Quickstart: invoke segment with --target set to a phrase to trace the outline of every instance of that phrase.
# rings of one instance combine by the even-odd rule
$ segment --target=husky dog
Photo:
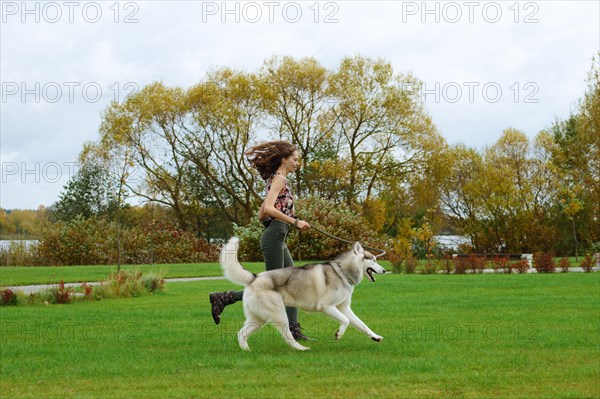
[[[220,261],[225,277],[234,283],[245,286],[243,297],[243,307],[246,318],[244,326],[238,333],[238,341],[241,348],[249,351],[248,337],[267,323],[272,323],[281,333],[286,343],[298,350],[306,350],[311,349],[298,343],[291,335],[284,306],[296,307],[304,310],[321,312],[340,322],[340,326],[335,335],[337,340],[341,339],[349,324],[379,343],[383,338],[372,331],[350,309],[351,297],[355,286],[359,284],[364,276],[374,282],[373,273],[384,274],[386,270],[376,262],[376,258],[370,252],[364,251],[360,243],[356,242],[351,250],[341,254],[329,262],[266,271],[257,275],[243,268],[237,257],[239,242],[238,237],[234,237],[222,248]]]

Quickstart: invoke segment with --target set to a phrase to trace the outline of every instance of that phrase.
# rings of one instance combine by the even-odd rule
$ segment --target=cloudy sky
[[[532,137],[558,118],[566,118],[585,90],[585,78],[593,56],[600,48],[600,1],[296,1],[217,2],[197,1],[1,1],[0,43],[1,117],[0,161],[2,166],[0,207],[28,209],[51,205],[77,167],[75,162],[84,142],[97,139],[101,114],[112,99],[121,100],[153,81],[186,88],[201,80],[209,69],[222,65],[255,72],[265,60],[275,54],[317,58],[325,67],[334,68],[344,56],[357,54],[390,60],[396,72],[411,72],[426,84],[421,94],[436,125],[449,143],[463,143],[481,148],[496,141],[506,127],[516,127]]]

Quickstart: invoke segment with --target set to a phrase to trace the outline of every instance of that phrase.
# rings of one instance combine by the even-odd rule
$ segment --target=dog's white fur
[[[244,326],[238,333],[238,342],[242,349],[249,350],[248,337],[267,323],[271,323],[280,331],[285,342],[299,350],[310,349],[298,343],[291,334],[284,306],[296,307],[304,310],[321,312],[340,322],[340,326],[335,335],[336,339],[340,340],[350,324],[379,343],[383,338],[372,331],[350,309],[351,298],[354,288],[365,276],[375,282],[372,273],[383,274],[386,270],[378,264],[375,257],[367,251],[357,242],[350,251],[343,253],[330,262],[268,271],[255,275],[246,269],[239,263],[237,254],[240,240],[234,236],[222,249],[220,261],[225,277],[235,283],[245,286],[243,298],[243,306],[246,319]]]

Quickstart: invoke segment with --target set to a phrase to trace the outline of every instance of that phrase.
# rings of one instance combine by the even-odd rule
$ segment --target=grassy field
[[[89,282],[105,280],[109,274],[117,271],[117,266],[97,265],[93,266],[57,266],[53,267],[43,266],[18,266],[0,267],[0,287],[24,285],[47,284],[58,283],[63,279],[65,283],[74,282]],[[138,270],[144,273],[157,273],[166,278],[223,276],[219,263],[202,263],[200,264],[165,264],[143,265],[122,265],[122,270]],[[244,262],[244,266],[253,272],[258,273],[264,270],[264,262]],[[381,264],[389,269],[389,261],[382,261]],[[299,266],[311,262],[295,262]]]
[[[105,280],[109,274],[117,271],[117,266],[110,266],[98,265],[96,266],[59,266],[53,267],[39,266],[23,267],[19,266],[13,267],[0,267],[0,287],[21,285],[58,283],[61,279],[65,282],[88,282]],[[144,265],[125,265],[121,268],[128,271],[139,270],[145,273],[159,273],[166,278],[210,276],[222,276],[222,272],[218,263],[204,263],[200,264],[166,264]],[[244,263],[249,269],[257,272],[264,270],[264,263]]]
[[[235,336],[244,319],[239,303],[226,309],[221,326],[215,326],[210,317],[207,295],[211,291],[233,288],[226,280],[168,284],[166,292],[152,296],[65,305],[0,308],[0,391],[2,397],[89,398],[253,397],[300,398],[312,397],[467,398],[599,398],[600,392],[600,273],[539,275],[381,275],[375,284],[365,282],[355,290],[353,309],[384,341],[377,344],[351,328],[339,343],[332,338],[338,325],[323,315],[300,312],[306,335],[317,338],[308,352],[297,352],[286,345],[272,327],[266,327],[250,339],[251,353],[240,351]]]
[[[76,282],[104,281],[109,274],[117,271],[117,265],[95,265],[91,266],[12,266],[0,267],[0,287],[24,285],[59,283],[63,279],[65,283]],[[203,263],[199,264],[164,264],[142,265],[123,265],[122,270],[139,270],[145,273],[160,273],[164,278],[221,276],[222,272],[218,263]],[[264,262],[244,262],[245,267],[254,272],[258,273],[264,270]],[[570,260],[572,268],[578,266],[583,258],[579,258],[578,263],[573,256]],[[389,261],[384,260],[379,262],[388,270],[392,269]],[[425,261],[420,260],[416,270],[420,271],[424,270]],[[298,266],[315,261],[307,261],[303,262],[295,262]],[[493,267],[490,262],[487,267]],[[560,258],[554,259],[557,263]]]

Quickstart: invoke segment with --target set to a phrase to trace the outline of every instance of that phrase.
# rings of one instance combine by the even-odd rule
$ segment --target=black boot
[[[209,295],[210,302],[212,306],[212,315],[214,322],[218,325],[220,322],[220,316],[224,310],[224,308],[228,305],[236,302],[233,291],[213,293]]]
[[[293,337],[296,341],[315,341],[315,339],[310,338],[303,335],[301,326],[300,326],[299,322],[289,322],[289,327]]]

